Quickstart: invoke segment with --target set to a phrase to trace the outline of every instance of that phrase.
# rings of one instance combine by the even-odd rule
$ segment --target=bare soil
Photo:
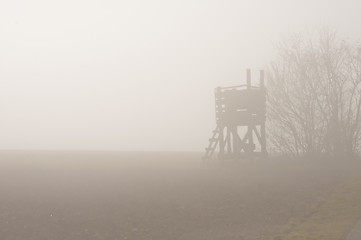
[[[117,240],[121,239],[142,240],[181,240],[218,239],[229,240],[278,239],[309,216],[332,192],[336,186],[348,176],[350,169],[361,168],[359,162],[344,160],[334,161],[323,159],[304,159],[295,160],[283,159],[247,160],[223,163],[215,162],[204,164],[200,159],[201,153],[131,153],[103,152],[70,152],[2,151],[0,155],[0,239],[9,240],[96,240]]]

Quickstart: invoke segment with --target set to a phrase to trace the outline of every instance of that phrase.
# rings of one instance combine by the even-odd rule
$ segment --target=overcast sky
[[[244,82],[246,69],[251,67],[257,79],[259,69],[264,69],[274,56],[274,44],[282,38],[292,33],[326,26],[337,29],[341,36],[354,40],[361,38],[360,21],[360,1],[320,0],[308,1],[276,0],[244,1],[238,0],[178,1],[166,0],[162,1],[78,0],[2,0],[0,4],[0,149],[58,149],[127,150],[178,150],[203,151],[215,126],[213,89],[218,86],[235,85]]]

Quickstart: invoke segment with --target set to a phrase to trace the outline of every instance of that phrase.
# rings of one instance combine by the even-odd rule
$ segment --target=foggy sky
[[[326,26],[337,29],[341,35],[353,39],[361,38],[359,27],[361,20],[359,1],[292,1],[288,0],[235,1],[150,1],[64,0],[60,1],[42,0],[14,0],[0,2],[0,149],[53,149],[136,150],[178,150],[203,151],[215,126],[213,89],[218,86],[236,85],[245,81],[245,68],[252,68],[256,79],[259,70],[265,68],[274,55],[274,43],[291,33]]]

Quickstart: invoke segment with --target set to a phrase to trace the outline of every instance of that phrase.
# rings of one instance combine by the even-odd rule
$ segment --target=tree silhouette
[[[361,133],[361,45],[340,39],[335,31],[326,30],[318,32],[317,36],[306,34],[295,35],[277,45],[278,56],[271,64],[268,74],[267,88],[268,92],[268,129],[270,142],[275,151],[298,156],[303,155],[314,155],[325,154],[333,156],[352,156],[360,151]]]

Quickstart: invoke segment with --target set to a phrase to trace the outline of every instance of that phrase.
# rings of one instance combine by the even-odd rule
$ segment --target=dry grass
[[[221,164],[217,163],[201,165],[200,154],[178,153],[102,153],[90,152],[86,153],[36,152],[0,152],[0,239],[11,240],[40,240],[44,239],[61,240],[76,240],[80,239],[93,240],[123,239],[142,240],[179,240],[222,239],[226,240],[287,239],[337,239],[345,233],[359,216],[360,200],[360,165],[355,163],[330,162],[325,160],[293,160],[269,159],[265,161],[253,161]]]
[[[354,168],[349,168],[349,175],[339,183],[335,185],[333,190],[328,194],[324,196],[324,199],[320,199],[318,204],[312,207],[313,209],[308,217],[296,223],[289,223],[289,233],[284,235],[279,239],[290,240],[318,240],[322,239],[333,240],[338,240],[345,239],[346,235],[358,220],[361,219],[361,174],[359,165],[357,163]]]

